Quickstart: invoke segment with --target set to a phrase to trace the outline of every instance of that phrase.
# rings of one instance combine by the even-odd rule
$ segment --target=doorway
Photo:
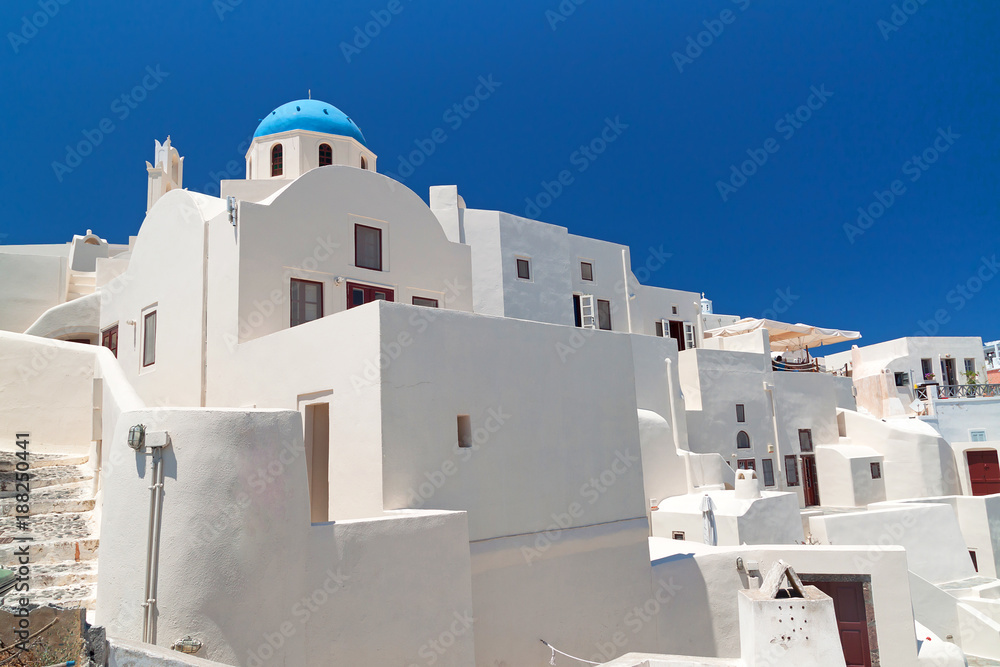
[[[972,496],[980,496],[1000,493],[1000,464],[998,464],[998,455],[996,450],[987,450],[983,451],[967,451],[967,457]]]
[[[807,581],[804,576],[802,582],[816,587],[833,599],[836,618],[842,646],[847,667],[872,667],[873,663],[868,618],[869,604],[865,594],[865,583],[860,581]]]
[[[944,358],[946,359],[941,359],[942,383],[947,386],[953,386],[958,384],[957,379],[955,365],[955,360],[952,358]]]
[[[802,475],[805,506],[815,506],[820,505],[820,500],[818,484],[818,478],[815,459],[815,455],[808,455],[804,454],[801,456],[802,466]]]
[[[677,343],[678,351],[682,351],[686,349],[685,344],[684,325],[684,321],[676,321],[670,320],[668,324],[669,333],[669,337],[674,338]]]
[[[312,523],[320,523],[329,521],[329,453],[330,439],[329,416],[329,403],[313,403],[305,406],[305,450],[307,469],[308,488],[310,501],[310,519]]]

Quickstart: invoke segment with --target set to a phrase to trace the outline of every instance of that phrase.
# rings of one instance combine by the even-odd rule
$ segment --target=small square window
[[[676,305],[672,306],[672,314],[676,314],[675,315],[678,313],[678,309]]]
[[[672,531],[672,539],[677,540],[681,540],[681,541],[685,540],[685,532],[683,531]]]
[[[531,280],[530,261],[527,259],[518,258],[516,261],[517,271],[517,278],[524,280]]]
[[[909,374],[905,372],[895,372],[894,375],[895,387],[904,387],[909,386]]]
[[[382,271],[382,230],[364,225],[355,225],[356,267]]]
[[[439,308],[438,300],[420,297],[412,297],[412,304],[418,306],[434,308]]]
[[[737,422],[741,423],[745,422],[745,408],[744,404],[736,404],[736,412]]]
[[[606,330],[612,330],[611,311],[610,301],[604,300],[597,300],[598,322],[599,329]]]
[[[593,265],[588,262],[581,262],[581,276],[582,280],[587,281],[593,281]]]
[[[987,434],[985,430],[978,429],[980,430],[970,430],[970,442],[983,442],[987,441]]]
[[[871,475],[872,479],[880,479],[882,476],[881,470],[881,466],[880,462],[870,462]]]

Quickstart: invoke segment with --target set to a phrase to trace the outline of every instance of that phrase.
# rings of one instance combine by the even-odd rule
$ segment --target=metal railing
[[[776,371],[809,372],[820,372],[820,369],[818,360],[814,360],[799,363],[793,362],[772,360],[772,369]]]
[[[936,398],[942,399],[957,398],[1000,398],[1000,385],[992,384],[967,384],[963,385],[929,385],[916,388],[917,399],[928,401],[928,390],[932,391],[936,390]]]

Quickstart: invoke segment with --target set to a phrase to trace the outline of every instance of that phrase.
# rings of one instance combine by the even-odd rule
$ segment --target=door
[[[802,463],[802,472],[805,506],[815,506],[820,504],[817,473],[815,459],[815,455],[807,455],[803,454],[801,457]]]
[[[684,321],[671,321],[669,323],[669,336],[677,341],[678,350],[682,351],[686,349],[685,342],[685,338]]]
[[[942,384],[949,386],[953,386],[957,384],[957,380],[955,368],[955,360],[951,358],[946,359],[941,359],[942,377]]]
[[[839,633],[847,667],[871,667],[872,664],[864,590],[862,582],[805,582],[817,587],[833,599]]]
[[[972,495],[979,496],[1000,493],[1000,464],[998,464],[998,455],[996,449],[986,451],[968,451],[967,456]]]
[[[310,517],[312,523],[320,523],[329,521],[329,447],[330,443],[329,412],[329,403],[317,403],[305,405],[304,433],[308,488],[310,500]]]
[[[377,300],[394,301],[394,290],[349,282],[347,284],[347,307],[348,309],[368,303]]]

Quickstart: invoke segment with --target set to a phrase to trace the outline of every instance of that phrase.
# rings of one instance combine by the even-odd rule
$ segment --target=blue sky
[[[470,207],[531,214],[580,234],[630,244],[637,265],[655,248],[672,256],[647,282],[708,293],[718,311],[861,330],[869,343],[920,332],[1000,338],[997,183],[1000,167],[997,82],[1000,4],[933,0],[626,2],[555,0],[531,3],[388,0],[283,3],[237,0],[114,3],[107,7],[75,0],[9,0],[0,7],[3,159],[0,163],[0,243],[62,242],[87,229],[122,243],[142,222],[153,141],[170,135],[185,158],[185,186],[211,192],[221,177],[242,177],[243,143],[270,110],[307,92],[344,110],[362,129],[384,172],[408,173],[405,163],[421,162],[404,181],[426,200],[429,185],[456,184]],[[77,163],[66,147],[95,144]],[[453,108],[478,90],[481,98],[460,113]],[[241,173],[225,173],[235,160]]]

